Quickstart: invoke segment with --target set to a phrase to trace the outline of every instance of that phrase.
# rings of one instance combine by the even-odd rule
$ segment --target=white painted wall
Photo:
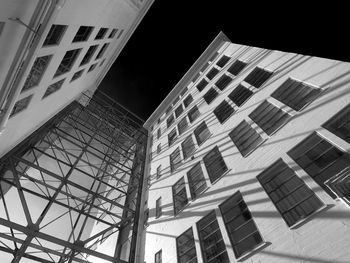
[[[350,262],[350,210],[346,205],[330,197],[285,153],[315,130],[344,150],[349,151],[350,145],[335,135],[320,127],[327,120],[350,102],[350,63],[325,59],[231,44],[221,50],[222,52],[215,62],[224,54],[232,57],[230,61],[202,92],[198,91],[193,83],[189,85],[189,90],[183,97],[191,93],[195,101],[187,108],[170,128],[166,129],[166,120],[163,114],[161,125],[154,124],[153,134],[154,142],[152,147],[153,155],[151,166],[152,185],[149,190],[148,205],[150,209],[149,225],[146,231],[145,261],[149,263],[154,262],[154,254],[162,249],[163,263],[177,262],[175,238],[193,226],[198,262],[202,262],[196,223],[211,210],[215,209],[231,263],[236,261],[219,210],[217,206],[238,190],[240,190],[265,241],[272,243],[268,246],[244,262],[324,262]],[[330,89],[302,111],[286,125],[246,158],[243,158],[227,134],[248,115],[290,76],[310,84]],[[333,207],[312,217],[310,221],[295,230],[289,229],[271,201],[256,179],[258,174],[281,157],[288,163],[325,204]],[[227,96],[257,65],[276,72],[235,114],[221,125],[213,113],[213,109],[225,99],[229,100]],[[190,195],[186,173],[200,159],[209,189],[198,198],[190,203],[176,218],[173,212],[172,185],[184,175],[187,186],[187,195],[190,200]],[[186,160],[174,174],[170,174],[169,163],[169,155],[204,119],[213,135],[195,151],[194,160]],[[239,59],[250,63],[209,106],[202,97],[234,61]],[[213,185],[211,185],[202,160],[203,156],[217,144],[229,169],[228,173]],[[198,105],[201,115],[169,149],[167,135],[194,105]],[[155,220],[155,202],[161,196],[163,215]],[[163,171],[161,179],[155,180],[156,169],[161,163]],[[157,141],[158,126],[163,130],[161,138]],[[162,152],[156,155],[156,149],[160,142],[162,146]],[[175,105],[174,109],[181,103],[182,99]],[[212,68],[207,67],[205,74]]]

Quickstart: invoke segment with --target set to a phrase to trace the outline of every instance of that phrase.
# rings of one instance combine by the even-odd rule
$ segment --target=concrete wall
[[[162,249],[163,263],[177,262],[175,239],[187,229],[193,226],[198,262],[203,262],[196,227],[196,223],[211,210],[215,209],[228,254],[231,262],[236,261],[218,206],[239,189],[250,210],[264,240],[270,243],[267,247],[245,260],[245,262],[267,262],[271,263],[294,262],[350,262],[350,209],[343,202],[334,200],[317,185],[314,180],[285,153],[315,130],[346,152],[350,150],[350,145],[335,135],[321,127],[322,124],[350,102],[350,64],[326,59],[232,44],[223,47],[219,56],[205,71],[204,76],[223,54],[231,57],[230,61],[201,93],[195,87],[203,75],[196,82],[189,85],[189,90],[183,97],[192,94],[194,101],[168,130],[166,126],[166,118],[162,114],[162,122],[158,125],[155,121],[153,130],[154,142],[152,147],[153,157],[150,170],[151,182],[148,201],[150,212],[149,225],[146,230],[145,262],[149,263],[154,262],[154,254]],[[270,95],[275,90],[289,77],[326,89],[324,93],[303,110],[246,158],[242,156],[227,134],[244,119],[249,120],[248,115],[265,99],[276,102]],[[304,181],[329,208],[324,210],[312,217],[303,225],[295,229],[289,228],[255,177],[280,157],[296,171],[297,175]],[[228,94],[257,66],[274,71],[274,75],[240,108],[224,123],[220,124],[213,113],[213,109],[225,99],[229,101]],[[175,173],[170,174],[169,163],[169,156],[204,119],[213,135],[198,148],[197,142],[193,160],[186,160]],[[201,98],[237,58],[249,64],[215,100],[209,105]],[[202,158],[209,151],[217,145],[229,169],[228,173],[212,185],[209,180]],[[197,161],[200,161],[209,188],[194,201],[190,200],[190,195],[186,173]],[[167,135],[187,113],[196,104],[201,114],[199,118],[169,148]],[[172,186],[184,175],[190,204],[175,217],[173,209]],[[159,218],[155,219],[155,203],[161,196],[163,215]],[[162,164],[162,176],[158,181],[155,177],[157,167]],[[162,128],[162,137],[157,141],[157,129]],[[163,146],[161,153],[157,155],[156,150],[159,143]],[[182,99],[173,108],[177,107]]]

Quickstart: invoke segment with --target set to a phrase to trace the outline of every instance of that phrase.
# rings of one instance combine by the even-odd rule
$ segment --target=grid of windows
[[[197,141],[197,144],[200,145],[206,141],[211,135],[211,134],[204,120],[194,131],[195,136]]]
[[[37,57],[27,77],[23,87],[22,90],[22,92],[31,88],[38,85],[52,57],[52,55],[48,55],[48,56]]]
[[[112,29],[112,30],[108,38],[113,38],[117,32],[119,30],[117,29]]]
[[[273,164],[256,177],[258,180],[289,227],[294,225],[306,218],[325,205],[315,194],[296,174],[281,158]]]
[[[184,177],[183,177],[175,183],[172,187],[173,198],[174,206],[174,214],[176,215],[188,204],[188,200],[186,190]]]
[[[341,150],[334,145],[329,142],[318,134],[319,133],[314,132],[309,136],[298,144],[288,152],[288,155],[302,168],[314,179],[316,183],[320,185],[331,197],[335,197],[334,193],[324,184],[327,180],[331,178],[343,170],[350,167],[350,158],[349,154]]]
[[[199,238],[200,243],[204,262],[207,263],[213,263],[217,262],[224,263],[229,263],[229,259],[227,253],[225,244],[216,218],[215,211],[212,211],[207,215],[197,222],[197,226]]]
[[[168,128],[174,123],[175,119],[173,114],[172,114],[168,117],[167,122],[167,128]]]
[[[214,110],[214,114],[221,124],[229,118],[234,112],[234,110],[232,106],[225,100],[217,106]]]
[[[178,130],[180,135],[184,133],[188,127],[188,123],[186,117],[185,115],[185,117],[181,119],[181,120],[178,124]]]
[[[325,123],[322,126],[347,142],[350,143],[350,104],[344,108],[329,120]]]
[[[214,67],[206,74],[208,75],[206,75],[209,80],[212,80],[219,72],[220,71],[216,68]]]
[[[162,263],[162,250],[159,250],[155,255],[155,263]]]
[[[197,107],[198,106],[194,106],[188,113],[188,116],[191,123],[193,123],[200,115],[200,113]]]
[[[184,109],[183,108],[182,104],[181,104],[176,108],[175,113],[177,119],[179,116],[180,116]]]
[[[240,192],[238,191],[221,204],[219,205],[220,209],[230,240],[235,256],[237,259],[241,258],[258,247],[264,243],[262,237],[246,204]]]
[[[233,75],[236,76],[246,67],[247,63],[243,62],[239,60],[236,60],[228,69],[227,71]]]
[[[193,98],[191,94],[189,94],[184,100],[184,105],[186,109],[193,101]]]
[[[108,30],[108,28],[101,28],[98,32],[95,38],[95,40],[104,38],[104,37]]]
[[[52,25],[46,38],[43,44],[43,46],[54,45],[58,45],[60,42],[67,27],[66,25],[59,25],[55,24],[53,25]]]
[[[192,135],[190,135],[181,143],[184,159],[186,159],[191,156],[194,152],[195,150],[195,146],[194,142],[192,138]]]
[[[222,91],[231,83],[232,79],[232,78],[225,74],[224,75],[223,74],[215,84],[216,86],[217,87]]]
[[[290,120],[292,116],[290,114],[279,108],[274,105],[266,100],[258,106],[253,112],[249,114],[249,116],[254,122],[258,124],[260,128],[270,136],[283,126]]]
[[[176,239],[177,257],[178,263],[197,263],[197,257],[194,238],[193,233],[192,227],[186,231],[178,237]]]
[[[80,27],[77,32],[72,42],[77,42],[86,41],[89,37],[93,29],[93,27],[87,26],[80,26]]]
[[[30,95],[16,102],[11,112],[10,117],[12,117],[18,113],[26,109],[28,106],[31,100],[33,95]]]
[[[168,143],[170,147],[174,142],[176,140],[177,136],[176,128],[174,128],[168,135]]]
[[[210,88],[208,92],[203,96],[204,100],[208,103],[206,104],[210,104],[218,95],[218,93],[214,88]]]
[[[97,66],[98,63],[94,63],[96,64],[93,64],[89,67],[88,72],[90,72],[94,70]]]
[[[161,199],[161,197],[159,197],[156,201],[156,218],[159,218],[162,214]]]
[[[268,71],[264,69],[257,67],[243,80],[256,88],[259,88],[272,76],[273,72]]]
[[[83,69],[81,70],[80,70],[75,73],[74,74],[72,77],[71,82],[81,77],[84,71],[84,69]]]
[[[207,190],[207,185],[201,166],[199,161],[198,163],[193,166],[187,173],[187,177],[188,179],[190,192],[192,200],[196,199],[206,188]]]
[[[217,146],[215,146],[211,151],[204,156],[203,160],[207,170],[209,178],[211,183],[213,183],[223,175],[228,169],[220,152]]]
[[[109,45],[109,43],[105,43],[100,50],[96,57],[96,59],[97,59],[101,58],[107,49]]]
[[[257,148],[265,141],[257,131],[250,125],[244,120],[230,132],[229,135],[231,139],[242,155],[244,157],[248,156],[251,153]]]
[[[160,164],[157,168],[156,178],[159,179],[161,176],[161,166]]]
[[[315,88],[311,86],[296,80],[289,78],[277,89],[271,94],[272,97],[280,101],[286,105],[290,107],[296,111],[299,111],[312,102],[321,92],[321,88]]]
[[[196,88],[199,89],[197,90],[201,92],[207,85],[209,83],[204,79],[203,79],[197,84]]]
[[[42,99],[45,98],[55,92],[59,90],[62,86],[65,80],[66,79],[63,79],[50,85],[46,90],[42,98]]]
[[[230,59],[231,58],[225,55],[223,55],[219,60],[216,65],[220,67],[224,67]]]
[[[98,45],[92,45],[94,46],[90,46],[82,60],[80,64],[80,66],[84,65],[90,62],[91,59],[97,49]]]
[[[171,172],[174,172],[177,168],[181,166],[181,158],[180,151],[179,147],[175,149],[170,155],[170,168]]]
[[[67,51],[55,73],[54,77],[56,77],[70,71],[81,50],[82,49],[76,49],[68,51]]]
[[[157,153],[158,155],[161,151],[161,144],[159,143],[157,147]]]
[[[253,95],[253,91],[252,91],[240,84],[227,96],[239,107],[242,105]]]

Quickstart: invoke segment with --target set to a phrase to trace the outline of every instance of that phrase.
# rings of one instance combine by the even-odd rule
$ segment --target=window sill
[[[248,252],[245,252],[244,254],[237,258],[237,261],[240,262],[244,261],[250,257],[257,253],[271,244],[272,243],[268,242],[263,241],[263,242],[255,247],[255,248]]]

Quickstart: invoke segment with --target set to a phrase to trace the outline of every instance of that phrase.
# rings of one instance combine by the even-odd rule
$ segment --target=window
[[[245,103],[253,94],[253,91],[250,90],[243,86],[243,85],[240,84],[227,96],[239,107]]]
[[[323,203],[315,194],[296,174],[282,159],[280,159],[270,166],[257,176],[257,178],[260,183],[289,227],[290,227],[300,222],[325,205]]]
[[[172,110],[172,106],[171,105],[167,108],[166,113],[167,114]]]
[[[58,68],[55,73],[54,77],[56,77],[70,71],[81,50],[82,49],[74,49],[76,50],[71,50],[66,52]]]
[[[195,244],[192,227],[186,231],[178,237],[177,236],[176,241],[177,257],[178,263],[197,263],[197,258]]]
[[[220,71],[216,68],[214,67],[207,73],[206,77],[210,80],[212,80],[219,72]]]
[[[207,184],[201,167],[200,162],[197,162],[187,173],[188,180],[189,184],[189,187],[191,195],[192,200],[196,199],[206,188],[207,190]]]
[[[178,130],[180,135],[184,133],[188,127],[188,123],[186,117],[185,115],[185,117],[181,119],[181,120],[178,124]]]
[[[74,74],[71,80],[71,82],[81,77],[83,72],[84,72],[84,69],[83,69],[81,70],[80,70]]]
[[[329,120],[324,124],[322,126],[347,142],[350,143],[350,104],[344,108]]]
[[[210,88],[208,92],[203,96],[204,100],[206,101],[208,105],[218,96],[218,92],[213,88]]]
[[[343,170],[350,167],[350,157],[348,153],[344,152],[328,141],[319,135],[318,133],[314,132],[309,136],[298,144],[288,152],[288,155],[302,168],[314,179],[316,183],[320,185],[331,197],[335,198],[334,193],[324,184],[327,180],[331,178]]]
[[[37,57],[27,77],[23,87],[22,90],[22,92],[31,88],[35,86],[39,85],[41,79],[52,57],[52,55],[48,55],[48,56]]]
[[[117,32],[119,30],[117,29],[113,29],[110,34],[108,38],[113,38]]]
[[[176,215],[188,204],[188,200],[186,190],[184,177],[183,177],[175,183],[172,187],[173,198],[174,204],[174,215]]]
[[[157,131],[157,138],[158,140],[161,136],[161,129],[160,127]]]
[[[227,71],[233,75],[236,76],[244,69],[247,64],[247,63],[240,61],[241,60],[236,60],[228,69]]]
[[[107,32],[108,28],[101,28],[98,32],[95,38],[95,40],[104,38],[104,37]]]
[[[198,106],[194,106],[188,113],[188,116],[191,123],[193,123],[200,115],[200,113],[197,107]]]
[[[176,140],[177,136],[176,128],[174,128],[168,135],[168,143],[170,147],[174,142]]]
[[[196,88],[199,89],[197,90],[201,92],[207,85],[209,83],[204,79],[203,79],[197,84]]]
[[[232,78],[225,74],[224,75],[223,74],[215,84],[216,86],[217,87],[222,91],[231,83],[232,79]]]
[[[156,201],[156,218],[159,218],[162,214],[161,199],[161,197],[159,197]]]
[[[270,78],[273,73],[258,67],[257,67],[243,80],[256,88],[260,88],[264,83],[265,82]]]
[[[280,101],[286,105],[290,107],[296,111],[300,111],[306,106],[312,102],[321,92],[321,88],[315,88],[299,81],[295,80],[289,78],[276,90],[271,94],[272,97]]]
[[[181,103],[176,109],[175,112],[176,118],[178,118],[181,114],[183,111],[183,107]]]
[[[221,124],[226,120],[234,113],[234,111],[233,107],[225,100],[217,106],[214,110],[214,113],[217,118]]]
[[[194,142],[192,138],[192,135],[190,135],[181,143],[184,159],[186,159],[191,156],[194,152],[195,150],[195,146]]]
[[[155,255],[155,263],[162,263],[162,250],[158,251]]]
[[[230,59],[230,57],[223,55],[219,60],[216,65],[220,67],[224,67]]]
[[[203,160],[207,170],[209,177],[210,181],[212,184],[224,174],[228,169],[220,152],[217,146],[215,146],[209,153],[204,156]]]
[[[117,38],[118,40],[122,35],[124,31],[124,29],[122,29],[122,31],[121,29],[118,35]]]
[[[75,42],[86,41],[89,37],[93,29],[93,27],[85,26],[80,26],[80,27],[75,36],[72,42]]]
[[[190,94],[184,99],[184,104],[186,109],[191,103],[192,103],[193,99],[192,95]]]
[[[28,106],[31,100],[33,95],[30,95],[16,102],[11,112],[10,117],[12,117],[18,113],[26,109]]]
[[[100,50],[96,57],[96,59],[98,59],[102,57],[109,45],[109,43],[105,43]]]
[[[200,244],[203,257],[205,263],[211,263],[216,262],[225,263],[229,263],[229,259],[227,253],[225,244],[216,218],[215,212],[214,210],[197,222],[197,226]]]
[[[188,88],[186,87],[181,91],[180,96],[183,97],[186,92],[187,92]]]
[[[327,186],[337,197],[342,199],[346,204],[350,206],[350,176],[349,169],[346,169],[346,170],[339,173],[332,177],[324,183],[327,185]]]
[[[262,144],[265,141],[257,131],[252,127],[244,120],[230,132],[229,135],[231,139],[240,152],[243,157],[246,157]]]
[[[204,120],[194,131],[195,136],[197,141],[197,144],[200,145],[206,141],[211,135],[211,134]]]
[[[46,90],[44,95],[43,95],[42,99],[46,97],[59,90],[62,86],[65,80],[66,79],[63,79],[59,81],[50,85]]]
[[[67,26],[65,25],[59,25],[55,24],[57,25],[52,25],[46,38],[43,44],[43,46],[54,45],[58,45],[60,42],[64,33],[66,30]]]
[[[181,159],[180,150],[181,149],[177,148],[171,153],[170,158],[170,166],[171,172],[174,172],[181,164]]]
[[[167,120],[167,128],[168,128],[174,123],[175,119],[173,114],[171,114]]]
[[[158,125],[159,123],[160,125],[161,119],[160,117],[157,121]]]
[[[93,64],[89,67],[88,72],[90,72],[94,70],[97,66],[98,63],[94,63],[96,64]]]
[[[80,66],[81,66],[85,64],[89,63],[96,50],[98,46],[99,45],[92,45],[94,46],[90,46],[80,64]]]
[[[161,176],[161,166],[160,164],[157,168],[157,172],[156,177],[158,180]]]
[[[270,136],[283,126],[290,120],[292,116],[290,114],[279,108],[274,105],[266,100],[258,106],[253,112],[249,114],[249,116],[254,122],[258,124],[261,129]]]
[[[232,247],[236,258],[238,259],[257,248],[264,243],[262,238],[249,210],[240,192],[238,191],[233,195],[221,204],[219,205],[220,209],[227,232],[229,236]]]
[[[157,153],[158,155],[161,151],[161,144],[158,144],[157,149]]]

